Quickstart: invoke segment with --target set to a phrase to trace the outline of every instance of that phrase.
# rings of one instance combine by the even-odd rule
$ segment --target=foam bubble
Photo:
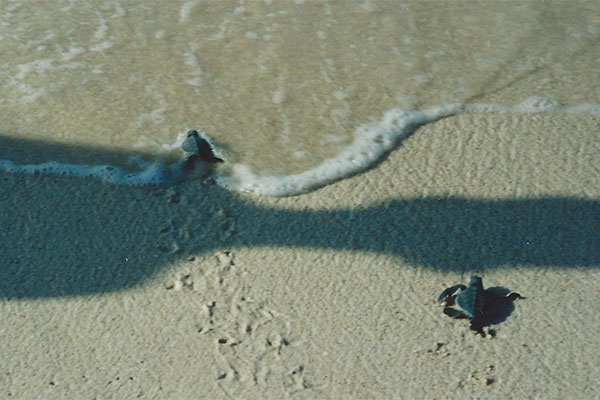
[[[184,22],[188,20],[190,16],[192,9],[200,2],[197,0],[192,0],[183,4],[180,8],[180,13],[179,22]]]
[[[512,113],[516,114],[535,113],[567,113],[571,114],[596,113],[600,113],[600,104],[584,104],[576,106],[563,106],[556,100],[550,97],[536,96],[532,96],[515,106],[508,106],[500,104],[467,104],[463,107],[465,111],[483,113]]]
[[[90,51],[99,52],[100,52],[109,48],[113,46],[113,43],[109,41],[103,41],[99,43],[98,43],[89,47]]]
[[[0,169],[12,173],[21,173],[35,175],[53,175],[86,178],[93,178],[114,184],[134,186],[155,185],[168,185],[174,182],[171,172],[167,168],[160,164],[156,163],[152,163],[141,171],[128,171],[115,166],[105,165],[81,165],[65,163],[60,163],[55,161],[39,164],[18,164],[8,160],[0,159]]]
[[[514,107],[515,112],[530,113],[551,112],[560,110],[561,106],[555,99],[547,97],[536,96],[532,96],[521,103]]]

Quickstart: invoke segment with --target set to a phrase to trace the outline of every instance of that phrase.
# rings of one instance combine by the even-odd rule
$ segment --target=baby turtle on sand
[[[193,170],[195,165],[198,160],[208,163],[221,163],[224,161],[220,158],[216,157],[214,150],[210,143],[199,135],[198,131],[194,130],[187,131],[187,137],[182,144],[181,148],[184,152],[192,154],[187,158],[184,170],[190,171]]]
[[[444,313],[452,318],[468,318],[471,322],[470,328],[475,331],[481,333],[484,326],[504,321],[506,318],[514,309],[512,302],[517,299],[525,299],[519,294],[500,287],[496,287],[485,289],[484,290],[481,277],[475,275],[471,277],[468,287],[462,284],[460,284],[450,287],[444,290],[437,299],[438,303],[444,306]],[[451,307],[456,304],[459,309]]]

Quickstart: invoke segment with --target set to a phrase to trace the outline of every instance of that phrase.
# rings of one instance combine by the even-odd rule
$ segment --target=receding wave
[[[466,104],[458,103],[435,107],[420,111],[397,109],[388,110],[380,121],[359,126],[355,131],[353,141],[336,155],[324,161],[318,166],[300,173],[279,176],[258,174],[242,163],[225,163],[225,167],[214,171],[214,179],[220,185],[230,190],[269,196],[289,196],[308,192],[336,181],[349,177],[373,167],[386,153],[393,150],[399,141],[419,126],[447,117],[467,112],[484,113],[567,113],[572,114],[583,113],[600,114],[600,104],[584,104],[576,106],[562,106],[556,100],[546,97],[533,96],[513,107],[499,104]],[[107,165],[83,165],[64,163],[53,161],[40,164],[20,164],[7,160],[0,159],[0,170],[15,173],[38,175],[54,175],[97,179],[114,184],[135,186],[152,185],[172,185],[182,180],[177,165],[166,166],[158,163],[139,163],[142,168],[138,171],[130,171],[119,167]],[[184,137],[180,133],[173,143],[162,146],[170,150],[180,146]]]

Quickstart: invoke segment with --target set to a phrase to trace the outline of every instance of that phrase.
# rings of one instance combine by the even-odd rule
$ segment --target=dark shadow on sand
[[[401,258],[414,265],[442,271],[468,271],[519,266],[600,267],[600,202],[566,197],[494,200],[431,197],[399,199],[361,208],[314,211],[288,210],[256,206],[252,197],[239,196],[215,186],[190,183],[170,188],[136,188],[110,185],[97,181],[43,176],[16,175],[0,171],[0,298],[11,299],[83,295],[123,290],[140,284],[174,261],[198,254],[243,246],[278,246],[386,253]],[[92,154],[94,149],[60,148],[61,153]],[[2,146],[19,145],[12,139],[1,138]],[[38,142],[38,151],[47,155],[48,149]],[[7,158],[0,148],[0,158]]]
[[[495,286],[485,289],[498,297],[493,297],[488,302],[481,325],[483,327],[502,323],[510,316],[515,309],[514,301],[505,300],[505,297],[512,292],[509,288]],[[515,300],[520,301],[521,299]]]

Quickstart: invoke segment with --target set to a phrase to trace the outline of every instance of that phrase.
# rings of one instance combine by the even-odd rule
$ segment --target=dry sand
[[[599,117],[588,115],[466,115],[448,118],[420,128],[373,170],[302,196],[275,199],[243,196],[196,182],[170,188],[130,188],[76,179],[0,174],[0,314],[0,398],[33,399],[127,399],[392,398],[580,399],[600,397],[600,321],[597,302],[600,279],[600,174]],[[497,335],[484,338],[470,333],[467,322],[448,319],[433,300],[445,286],[466,281],[472,273],[482,274],[485,286],[503,286],[529,297],[515,303],[515,311],[503,322],[493,327]]]

